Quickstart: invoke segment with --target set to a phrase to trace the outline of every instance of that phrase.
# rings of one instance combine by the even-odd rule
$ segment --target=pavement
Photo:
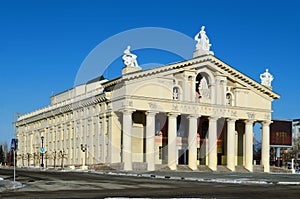
[[[300,185],[300,173],[291,174],[281,173],[248,173],[226,172],[209,172],[187,171],[154,171],[150,172],[140,171],[89,171],[90,172],[109,175],[126,176],[144,177],[149,178],[154,178],[175,180],[190,181],[194,181],[212,183],[242,184],[266,184],[287,185]]]
[[[0,168],[0,198],[102,198],[121,197],[174,198],[231,198],[253,198],[254,195],[256,199],[265,198],[298,198],[300,193],[300,174],[255,173],[219,172],[189,171],[155,171],[151,172],[143,171],[127,171],[69,170],[61,170],[34,168],[29,168],[17,169],[16,174],[16,178],[17,182],[13,183],[13,168]]]
[[[248,173],[226,172],[210,172],[188,171],[128,171],[107,171],[85,170],[73,170],[68,169],[64,170],[54,170],[57,172],[65,173],[72,172],[87,173],[91,173],[101,175],[123,176],[127,176],[141,178],[163,179],[181,181],[189,181],[209,183],[229,184],[270,185],[291,185],[300,186],[300,173],[291,174],[275,173]],[[19,182],[15,182],[1,178],[4,176],[0,176],[0,192],[6,191],[10,190],[23,188],[23,185]],[[20,170],[30,170],[35,171],[40,170],[41,172],[49,170],[48,169],[34,168],[24,168]]]

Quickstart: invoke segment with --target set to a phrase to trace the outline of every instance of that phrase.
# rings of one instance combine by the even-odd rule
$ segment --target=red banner
[[[273,120],[273,122],[270,126],[270,145],[277,145],[288,146],[292,146],[292,121],[286,120]]]

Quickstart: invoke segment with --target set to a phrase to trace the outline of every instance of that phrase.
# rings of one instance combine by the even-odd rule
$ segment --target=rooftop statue
[[[266,86],[271,87],[271,82],[272,82],[274,78],[273,79],[273,75],[270,74],[267,68],[266,71],[264,73],[260,75],[261,83],[262,85]]]
[[[204,29],[205,29],[205,26],[202,26],[200,32],[196,34],[194,39],[197,41],[196,50],[198,50],[209,51],[210,49],[211,43],[210,45],[209,40]],[[200,39],[199,37],[200,35]]]
[[[130,46],[126,46],[128,47],[124,50],[124,54],[122,58],[123,60],[125,65],[128,66],[135,67],[139,67],[136,58],[137,60],[137,56],[131,53],[130,50],[131,47]]]

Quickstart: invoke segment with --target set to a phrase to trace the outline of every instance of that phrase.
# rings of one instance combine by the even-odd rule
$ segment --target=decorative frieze
[[[248,119],[255,119],[255,113],[253,112],[247,112]]]

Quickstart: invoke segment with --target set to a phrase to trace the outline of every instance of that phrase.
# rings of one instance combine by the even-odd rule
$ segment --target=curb
[[[254,184],[261,185],[300,185],[300,182],[282,182],[266,180],[258,180],[238,179],[217,178],[200,178],[182,177],[166,175],[146,174],[125,173],[113,172],[109,172],[89,171],[96,174],[110,175],[117,176],[142,177],[147,178],[163,179],[168,180],[186,181],[195,182],[211,183],[232,184],[247,184],[256,185]]]

